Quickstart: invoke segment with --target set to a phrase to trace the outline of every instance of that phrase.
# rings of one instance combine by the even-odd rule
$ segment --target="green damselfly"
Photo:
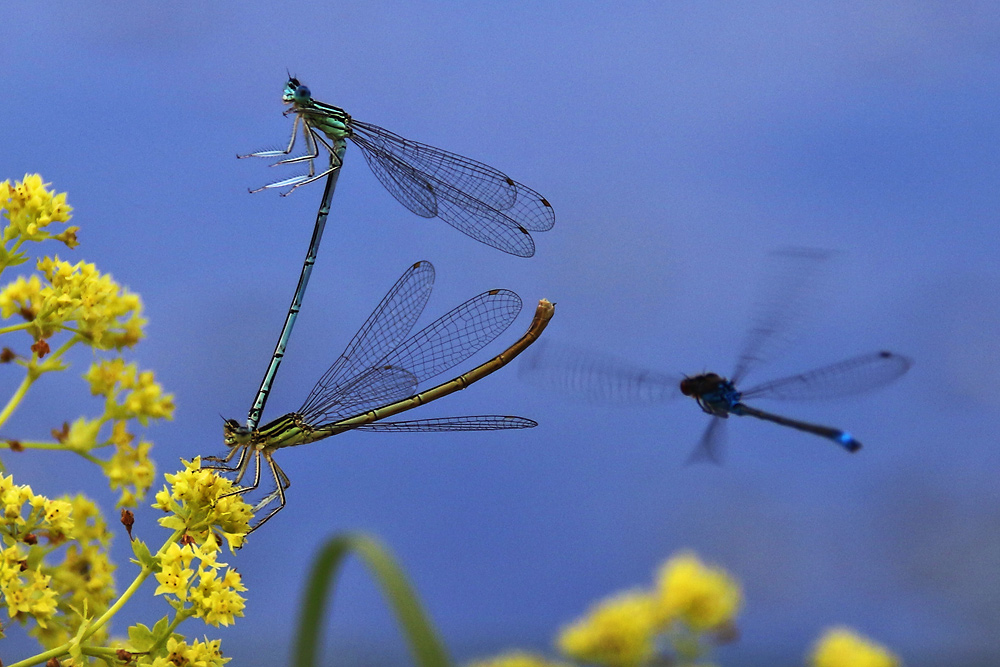
[[[252,430],[231,419],[224,423],[224,441],[229,450],[225,456],[204,458],[205,467],[232,474],[237,494],[259,490],[264,466],[268,468],[275,487],[254,504],[255,515],[269,508],[268,513],[253,526],[254,530],[285,506],[285,492],[291,481],[274,460],[276,450],[310,443],[351,430],[382,431],[472,431],[529,428],[538,425],[528,418],[496,415],[482,415],[387,422],[382,420],[461,390],[503,367],[531,345],[542,333],[555,311],[552,303],[541,299],[527,332],[503,352],[462,375],[418,393],[417,385],[456,366],[491,342],[513,322],[522,307],[520,297],[508,290],[491,290],[474,297],[416,333],[408,336],[428,300],[435,275],[429,262],[418,262],[408,269],[359,330],[340,357],[319,380],[300,409]],[[252,463],[254,468],[251,482],[242,484]]]

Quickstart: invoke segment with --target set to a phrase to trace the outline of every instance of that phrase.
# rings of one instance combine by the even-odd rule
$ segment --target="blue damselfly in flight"
[[[913,363],[909,358],[887,351],[865,354],[813,370],[771,381],[741,391],[738,387],[752,367],[771,358],[803,311],[820,267],[831,253],[804,248],[771,253],[769,264],[777,283],[758,306],[756,316],[733,373],[728,379],[713,372],[681,377],[657,372],[608,356],[543,342],[521,361],[518,375],[530,382],[600,402],[638,403],[670,400],[680,395],[689,396],[712,418],[690,459],[720,462],[724,420],[731,416],[750,416],[830,439],[851,453],[860,449],[861,443],[847,431],[788,418],[749,406],[745,401],[770,398],[793,400],[823,399],[862,393],[887,385],[906,373]]]
[[[527,332],[505,351],[454,379],[418,392],[418,385],[460,364],[498,337],[516,318],[521,308],[521,299],[510,290],[494,289],[474,297],[416,333],[409,335],[429,298],[434,278],[432,264],[418,261],[407,270],[351,340],[344,352],[319,380],[300,409],[252,430],[231,419],[224,423],[224,443],[229,448],[225,456],[204,458],[204,467],[232,474],[237,494],[259,490],[263,468],[268,468],[273,485],[253,507],[255,515],[271,508],[252,528],[256,529],[284,506],[289,479],[273,458],[278,449],[311,443],[350,430],[377,431],[474,431],[531,428],[537,423],[519,416],[481,415],[386,422],[382,420],[465,388],[509,363],[539,337],[554,313],[553,303],[541,299]],[[254,469],[249,483],[243,483],[252,464]]]

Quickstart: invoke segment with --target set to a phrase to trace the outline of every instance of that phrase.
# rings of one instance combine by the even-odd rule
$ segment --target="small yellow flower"
[[[524,652],[516,651],[492,658],[471,663],[466,667],[572,667],[566,663],[550,661],[541,656],[535,654]]]
[[[153,595],[170,594],[181,600],[186,600],[189,582],[194,573],[190,565],[195,556],[195,551],[192,545],[182,546],[174,542],[160,558],[161,570],[154,575],[159,584]]]
[[[594,606],[586,617],[563,629],[558,639],[559,649],[568,657],[586,663],[593,663],[609,667],[637,667],[653,656],[657,630],[655,601],[649,594],[639,591],[633,591],[614,596]]]
[[[94,544],[106,547],[110,544],[111,532],[107,529],[107,524],[96,504],[91,500],[81,494],[69,499],[73,507],[72,512],[74,519],[74,533],[73,538],[82,544]]]
[[[116,595],[113,574],[115,567],[109,560],[109,554],[98,544],[90,544],[82,547],[72,543],[67,549],[64,561],[51,569],[54,589],[70,593],[66,605],[70,608],[96,610],[105,610]]]
[[[161,386],[155,382],[153,373],[149,370],[139,373],[134,386],[124,400],[122,404],[131,417],[137,418],[144,426],[149,419],[172,419],[174,409],[173,394],[163,395]]]
[[[9,615],[12,619],[19,614],[26,614],[32,616],[40,626],[44,628],[47,622],[55,612],[57,607],[57,592],[49,587],[51,577],[42,573],[40,567],[27,573],[27,584],[20,577],[9,580],[0,585],[4,600],[8,608]]]
[[[27,522],[22,515],[22,509],[25,503],[31,502],[36,497],[28,485],[14,485],[12,476],[6,476],[0,475],[0,508],[3,512],[3,525],[10,527],[23,527]]]
[[[76,248],[79,244],[77,237],[77,233],[80,228],[76,226],[71,226],[66,228],[63,232],[53,235],[52,238],[64,243],[70,249]]]
[[[50,285],[41,287],[37,298],[31,301],[32,323],[31,333],[37,339],[48,338],[60,328],[70,328],[98,349],[116,349],[134,344],[141,335],[141,327],[144,321],[139,314],[142,307],[140,299],[114,282],[111,276],[99,273],[94,264],[82,262],[71,264],[56,257],[40,259],[36,265]],[[16,291],[6,300],[10,302],[8,310],[16,305],[24,305],[14,297],[23,296]],[[6,303],[0,299],[0,308]],[[28,288],[19,286],[22,292]]]
[[[661,623],[669,624],[679,620],[695,631],[717,630],[732,623],[741,606],[741,593],[739,584],[722,569],[706,566],[692,553],[683,553],[668,560],[660,570],[657,585],[657,599]]]
[[[42,526],[50,531],[51,534],[56,534],[67,535],[73,532],[75,525],[74,519],[72,515],[72,506],[70,502],[63,500],[47,500],[43,508],[44,514],[44,522]]]
[[[19,236],[25,240],[40,241],[53,236],[43,230],[53,222],[65,222],[70,220],[72,208],[66,204],[66,194],[47,190],[39,174],[27,175],[13,186],[7,180],[0,184],[0,212],[11,222],[4,231],[4,242]]]
[[[127,422],[123,420],[119,420],[114,423],[111,436],[109,438],[109,442],[118,447],[126,447],[132,444],[134,437],[127,429]]]
[[[173,530],[184,530],[197,544],[204,544],[215,527],[219,529],[227,540],[231,550],[241,546],[249,527],[249,522],[252,518],[252,508],[237,494],[228,495],[233,490],[232,481],[217,475],[212,471],[200,469],[200,457],[196,457],[192,462],[184,462],[185,470],[163,476],[170,485],[169,489],[165,486],[157,495],[153,507],[172,514],[159,520],[160,525]]]
[[[37,314],[37,310],[42,300],[42,286],[38,275],[33,275],[29,278],[19,277],[0,291],[0,316],[6,319],[17,313],[21,313],[25,320],[33,320]]]
[[[62,444],[73,451],[87,452],[95,448],[98,444],[97,440],[102,423],[101,419],[89,420],[83,417],[74,421],[65,437],[61,440]]]
[[[221,667],[231,660],[222,656],[220,648],[220,640],[193,641],[190,645],[185,641],[170,636],[166,645],[167,655],[155,658],[152,662],[147,662],[145,658],[140,655],[138,664],[143,666],[156,667]]]
[[[0,586],[21,576],[26,566],[26,555],[22,550],[22,545],[15,544],[0,551]]]
[[[898,667],[902,664],[899,658],[882,646],[863,637],[844,627],[838,627],[827,630],[816,644],[808,660],[810,667]]]
[[[118,385],[124,386],[134,381],[129,376],[135,377],[136,368],[134,364],[126,365],[124,359],[119,357],[109,360],[104,360],[93,363],[83,378],[88,381],[92,395],[103,395],[107,397],[112,397],[117,393]]]
[[[144,498],[146,493],[152,485],[155,474],[155,465],[149,455],[152,444],[141,440],[135,447],[130,444],[116,444],[114,454],[104,465],[105,474],[108,478],[112,490],[122,489],[122,494],[117,505],[121,507],[134,507],[139,499]],[[121,440],[124,436],[133,437],[126,432],[119,432],[118,436]],[[125,422],[117,422],[116,427],[121,424]]]
[[[206,568],[201,572],[198,585],[190,590],[189,599],[193,606],[195,616],[214,626],[231,625],[236,617],[242,617],[246,600],[236,591],[245,591],[246,587],[242,583],[239,573],[229,568],[222,578],[218,578],[216,569]]]
[[[214,626],[233,624],[235,617],[242,617],[246,600],[237,593],[246,590],[238,573],[230,568],[221,578],[218,571],[227,564],[218,562],[219,545],[211,533],[200,547],[193,544],[180,545],[174,542],[160,558],[161,570],[154,575],[160,584],[154,594],[169,594],[190,605],[187,609],[190,615],[203,619],[207,623]],[[199,560],[196,573],[192,563]],[[197,582],[193,579],[197,573]]]

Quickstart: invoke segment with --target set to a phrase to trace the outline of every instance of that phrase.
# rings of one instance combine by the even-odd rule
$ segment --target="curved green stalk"
[[[316,667],[320,645],[320,630],[328,597],[332,597],[334,577],[347,555],[353,552],[359,556],[373,575],[395,615],[409,644],[415,663],[421,667],[448,667],[451,663],[444,645],[423,609],[407,577],[390,553],[378,540],[362,534],[348,533],[333,538],[323,547],[315,561],[306,588],[307,593],[303,604],[292,664],[298,667]]]
[[[31,385],[38,376],[29,369],[22,381],[3,409],[0,413],[0,428],[4,425],[14,411],[23,399]]]

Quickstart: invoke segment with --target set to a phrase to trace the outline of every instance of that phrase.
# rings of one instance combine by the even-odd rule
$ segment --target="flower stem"
[[[0,413],[0,427],[2,427],[20,403],[28,390],[38,375],[29,368],[19,387],[11,397],[6,405]]]

